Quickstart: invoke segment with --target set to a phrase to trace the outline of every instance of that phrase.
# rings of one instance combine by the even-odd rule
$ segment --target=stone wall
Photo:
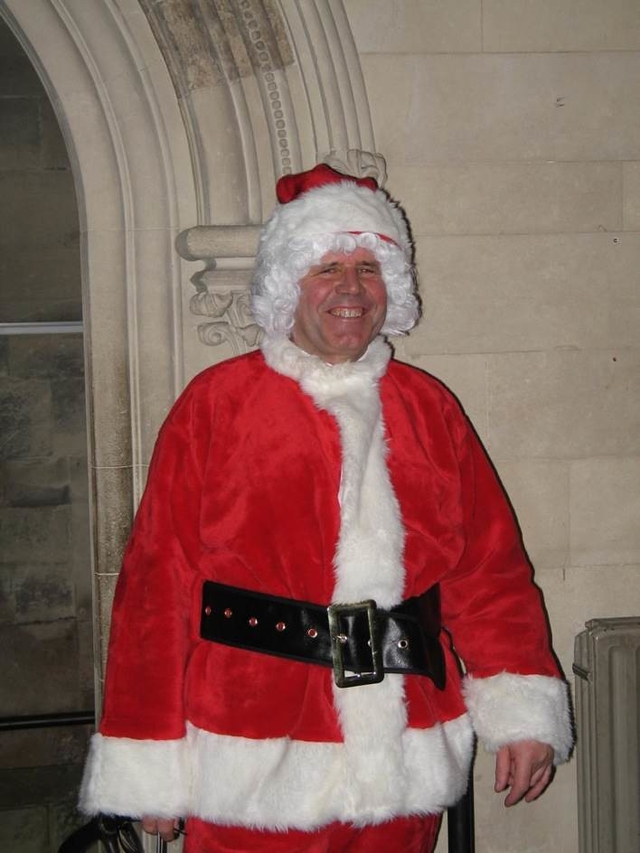
[[[81,334],[8,334],[0,332],[0,648],[0,719],[93,709],[92,618],[83,340]],[[5,24],[0,26],[0,323],[82,319],[77,206],[69,161],[53,111],[35,71]],[[0,731],[0,849],[27,853],[54,850],[76,822],[75,797],[88,734],[86,727]]]
[[[387,159],[390,192],[405,204],[414,227],[425,315],[419,330],[397,346],[399,356],[440,376],[460,397],[489,450],[515,506],[539,585],[545,594],[556,649],[570,682],[574,637],[591,617],[640,614],[640,285],[640,125],[636,94],[640,70],[640,16],[633,0],[541,0],[535,4],[523,0],[345,0],[362,63],[374,120],[377,148]],[[476,850],[497,853],[577,851],[575,763],[559,770],[552,789],[535,804],[506,811],[492,791],[492,761],[481,754],[476,767]]]

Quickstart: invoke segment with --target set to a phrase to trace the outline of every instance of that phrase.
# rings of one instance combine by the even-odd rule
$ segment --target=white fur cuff
[[[504,745],[523,740],[536,740],[551,745],[555,752],[554,764],[558,764],[567,760],[573,743],[573,739],[569,708],[568,687],[561,679],[537,675],[526,676],[503,673],[482,680],[466,677],[463,685],[464,695],[473,726],[480,740],[488,751],[495,752]]]
[[[188,814],[189,790],[189,778],[186,739],[162,741],[107,737],[96,733],[92,739],[80,792],[79,809],[88,816],[103,813],[121,815],[137,818],[147,815],[163,818],[175,818]]]

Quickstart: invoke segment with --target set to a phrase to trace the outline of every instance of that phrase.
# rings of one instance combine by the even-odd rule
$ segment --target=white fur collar
[[[324,388],[328,392],[340,393],[349,390],[358,379],[375,383],[385,374],[391,355],[391,349],[382,336],[373,340],[363,356],[356,362],[349,361],[335,365],[324,362],[317,356],[307,353],[285,337],[266,337],[260,346],[266,362],[273,370],[297,381],[304,387],[308,384],[312,387]]]

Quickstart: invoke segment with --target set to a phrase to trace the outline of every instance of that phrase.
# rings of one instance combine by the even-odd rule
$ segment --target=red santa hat
[[[372,251],[380,264],[388,295],[387,318],[382,330],[383,334],[403,334],[414,326],[419,316],[413,261],[413,247],[405,213],[377,184],[373,178],[358,178],[339,173],[324,163],[309,171],[280,178],[276,188],[278,202],[272,215],[262,229],[254,272],[252,305],[255,318],[268,336],[287,336],[291,330],[299,294],[298,283],[308,270],[330,251],[352,251],[359,245]]]

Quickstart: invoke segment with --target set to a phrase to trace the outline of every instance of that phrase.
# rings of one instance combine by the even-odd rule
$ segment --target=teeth
[[[330,313],[335,316],[343,318],[356,318],[362,316],[364,312],[362,308],[335,308],[337,309],[332,309]]]

